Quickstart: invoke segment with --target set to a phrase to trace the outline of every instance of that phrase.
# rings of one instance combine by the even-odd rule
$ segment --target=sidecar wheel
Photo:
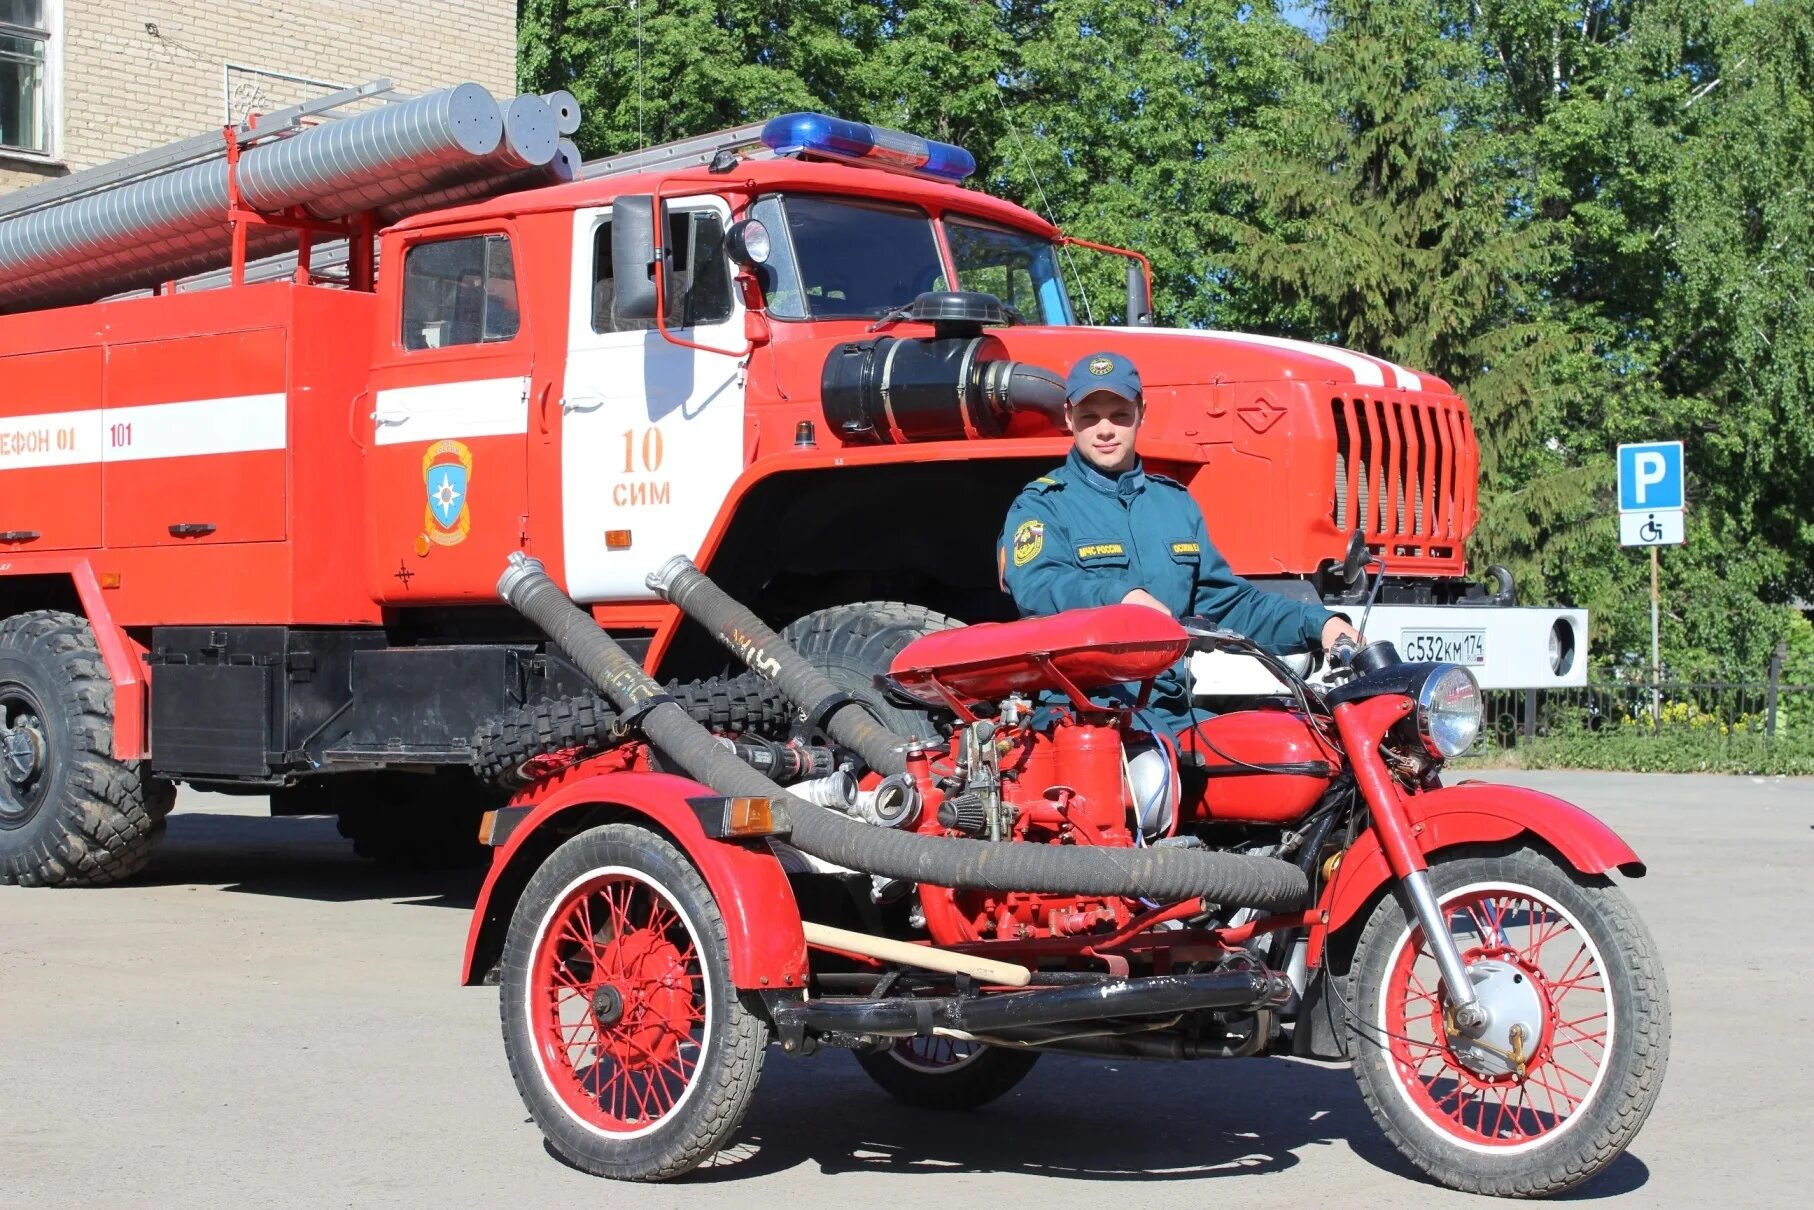
[[[1364,1099],[1383,1132],[1406,1157],[1436,1180],[1459,1191],[1529,1198],[1557,1194],[1593,1178],[1624,1151],[1645,1121],[1660,1091],[1671,1039],[1668,991],[1655,942],[1625,896],[1605,878],[1586,876],[1530,848],[1490,855],[1478,850],[1431,865],[1431,885],[1492,1020],[1478,1040],[1449,1030],[1441,976],[1419,925],[1395,895],[1382,900],[1362,931],[1346,986],[1355,1070]]]
[[[980,1107],[1007,1093],[1028,1074],[1039,1057],[1037,1052],[986,1046],[976,1043],[936,1037],[899,1039],[885,1050],[853,1052],[860,1066],[882,1088],[903,1103],[917,1107],[946,1110],[966,1110]]]
[[[759,1078],[769,1033],[765,1022],[748,1008],[730,981],[725,927],[719,910],[699,873],[669,841],[644,827],[614,824],[584,832],[563,843],[532,876],[513,915],[502,960],[500,1014],[506,1051],[519,1093],[550,1145],[571,1164],[596,1175],[639,1181],[669,1180],[691,1170],[719,1150],[743,1120]]]

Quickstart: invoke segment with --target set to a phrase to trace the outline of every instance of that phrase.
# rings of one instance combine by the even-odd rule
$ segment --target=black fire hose
[[[727,595],[684,555],[673,557],[647,579],[649,586],[700,624],[749,667],[775,684],[787,698],[806,711],[808,721],[830,733],[838,742],[862,756],[868,767],[886,776],[905,770],[905,757],[899,746],[907,739],[882,726],[862,703],[837,687],[794,650],[750,610]]]
[[[769,798],[781,803],[791,824],[790,843],[805,852],[842,867],[935,886],[972,889],[1151,898],[1172,903],[1199,897],[1224,905],[1283,911],[1301,907],[1308,893],[1308,878],[1294,865],[1269,858],[1188,850],[1039,845],[931,837],[868,825],[794,797],[738,759],[697,723],[549,578],[538,561],[514,553],[497,589],[507,602],[543,629],[635,724],[681,768],[720,794]]]

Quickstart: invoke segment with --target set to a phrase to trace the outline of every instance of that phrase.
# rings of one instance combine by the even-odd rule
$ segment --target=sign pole
[[[1653,731],[1660,730],[1660,665],[1659,642],[1659,547],[1650,546],[1651,590],[1650,613],[1652,657],[1651,664],[1653,695]]]

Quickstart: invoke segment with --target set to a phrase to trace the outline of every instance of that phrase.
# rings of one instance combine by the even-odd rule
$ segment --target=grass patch
[[[1605,771],[1771,775],[1814,775],[1814,739],[1803,736],[1768,738],[1758,734],[1722,734],[1716,730],[1665,730],[1660,736],[1633,727],[1608,731],[1566,733],[1519,740],[1516,745],[1454,762],[1456,768],[1580,769]]]

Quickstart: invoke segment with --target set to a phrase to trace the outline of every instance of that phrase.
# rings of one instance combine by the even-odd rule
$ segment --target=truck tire
[[[334,797],[340,835],[352,841],[356,855],[393,869],[449,869],[476,866],[489,860],[491,850],[479,840],[478,831],[482,815],[502,800],[486,791],[468,769],[445,768],[428,775],[397,772],[340,776]]]
[[[38,611],[0,621],[0,720],[10,734],[0,753],[0,885],[99,885],[119,881],[144,869],[174,803],[175,785],[152,777],[143,761],[117,761],[113,756],[114,689],[87,619],[64,612]]]
[[[887,671],[895,657],[911,642],[928,634],[964,625],[959,620],[920,606],[901,602],[861,602],[824,609],[798,619],[783,630],[782,638],[838,687],[866,704],[884,726],[898,734],[934,738],[941,734],[930,713],[891,703],[876,687],[874,677]]]

